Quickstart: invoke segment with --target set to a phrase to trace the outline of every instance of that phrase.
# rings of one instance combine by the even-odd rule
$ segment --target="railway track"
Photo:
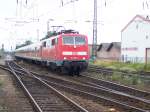
[[[79,94],[83,97],[85,97],[89,99],[91,99],[98,102],[100,101],[108,105],[108,104],[112,106],[112,104],[125,110],[127,111],[144,112],[149,112],[150,108],[150,93],[149,93],[145,91],[141,91],[128,87],[120,85],[106,81],[94,79],[86,76],[84,76],[76,78],[73,78],[71,79],[75,81],[65,80],[63,80],[60,76],[60,78],[52,76],[48,76],[40,75],[36,73],[32,73],[34,74],[41,78],[44,81],[54,87],[60,90],[67,91],[74,94],[79,95]],[[21,72],[21,73],[23,72],[19,71],[17,72]]]
[[[9,101],[8,102],[6,97],[6,101],[4,100],[5,101],[4,104],[9,105],[7,106],[11,105],[11,107],[2,107],[0,104],[0,112],[11,112],[9,111],[16,112],[21,112],[19,111],[24,112],[35,112],[33,109],[33,108],[30,103],[27,97],[24,95],[22,90],[20,89],[22,88],[18,88],[18,84],[15,82],[12,83],[10,82],[6,81],[5,84],[6,82],[9,83],[8,85],[12,87],[11,88],[12,88],[12,91],[17,88],[17,92],[16,90],[15,93],[11,94],[13,93],[11,91],[10,94],[8,91],[7,96],[8,94],[11,95],[7,97],[10,98],[11,100]],[[5,65],[0,65],[0,69],[1,69],[5,70],[10,71]],[[11,75],[11,79],[14,80],[14,79]],[[12,85],[12,86],[10,84],[11,83]]]
[[[90,95],[90,99],[91,98],[94,98],[95,101],[99,100],[102,101],[112,104],[113,103],[117,105],[117,107],[119,106],[127,111],[127,108],[130,112],[133,108],[134,112],[136,110],[141,111],[145,111],[145,112],[149,110],[150,108],[150,101],[145,99],[143,99],[139,97],[137,97],[123,93],[122,93],[118,91],[114,91],[114,90],[102,87],[94,86],[88,84],[88,85],[80,81],[79,83],[75,83],[73,80],[73,82],[68,80],[64,80],[52,77],[45,77],[41,76],[42,79],[48,83],[54,86],[57,86],[59,89],[66,88],[63,90],[67,91],[69,90],[70,92],[75,91],[75,93],[77,93],[81,94],[85,97],[86,95]],[[89,96],[87,97],[88,99],[89,97]],[[96,95],[96,100],[95,98]]]
[[[24,90],[26,94],[29,98],[31,103],[33,106],[35,110],[35,111],[40,112],[88,112],[88,111],[71,100],[62,94],[54,88],[34,75],[28,71],[20,67],[13,63],[9,62],[7,62],[7,64],[9,67],[9,71],[11,71],[14,75],[16,79],[19,83],[20,85]],[[21,70],[22,72],[22,73],[17,72],[15,71]],[[24,74],[22,74],[23,72]]]
[[[84,75],[81,76],[83,77],[78,77],[80,78],[76,79],[77,80],[84,83],[97,87],[108,89],[116,91],[127,94],[137,97],[139,97],[145,99],[150,100],[150,93],[147,91],[145,91],[137,89],[131,87],[116,83],[109,81],[108,81],[101,79],[97,79]]]
[[[102,73],[103,74],[111,75],[115,72],[117,72],[123,75],[131,76],[136,75],[140,78],[144,80],[145,80],[149,81],[150,79],[150,73],[148,72],[141,72],[143,71],[139,72],[131,72],[127,71],[115,70],[103,67],[96,66],[90,65],[88,68],[88,72]]]
[[[111,86],[110,84],[106,83],[107,81],[104,83],[99,80],[84,76],[76,78],[72,77],[70,77],[67,81],[57,77],[57,78],[53,76],[54,77],[40,75],[36,73],[32,73],[39,76],[38,77],[42,78],[43,81],[60,90],[61,90],[69,92],[73,94],[79,95],[79,94],[89,99],[93,99],[95,101],[100,101],[104,103],[105,104],[114,105],[112,106],[116,105],[118,107],[122,108],[127,111],[144,112],[149,112],[150,108],[149,105],[150,101],[149,103],[150,94],[145,91],[137,91],[132,88],[125,89],[125,87],[116,91],[115,88],[110,88],[112,87],[116,87],[113,85]],[[21,72],[23,74],[25,73],[22,68],[17,68],[16,70],[17,72]],[[120,93],[124,95],[125,95],[125,96],[120,97],[119,98]],[[71,79],[74,80],[73,83],[69,80]],[[123,102],[119,101],[123,99],[124,100]],[[108,91],[105,90],[110,90],[110,94]],[[122,88],[117,86],[116,88]],[[112,90],[115,93],[111,93]],[[126,95],[127,97],[128,95],[128,98],[125,98]],[[117,99],[115,99],[111,98],[114,97]],[[107,85],[110,85],[106,87],[105,86]],[[124,90],[125,91],[120,91],[120,90]],[[74,83],[77,82],[79,83]],[[103,95],[98,95],[101,94]],[[102,87],[102,91],[101,89]],[[132,89],[132,93],[131,91]],[[126,92],[127,90],[127,94]],[[106,94],[107,92],[107,96]],[[135,101],[134,99],[135,97]],[[101,84],[103,85],[100,85]],[[132,94],[129,94],[130,93]],[[118,100],[117,98],[118,97]]]

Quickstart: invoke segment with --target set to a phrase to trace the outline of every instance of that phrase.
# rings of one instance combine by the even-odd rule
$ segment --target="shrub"
[[[123,83],[133,85],[137,85],[142,83],[142,82],[139,76],[134,74],[131,74],[131,76],[125,76],[123,79]]]
[[[120,81],[121,80],[123,76],[119,73],[117,72],[113,72],[112,76],[111,77],[112,80],[114,81],[118,81],[119,80]]]
[[[2,82],[0,80],[0,88],[2,86]]]
[[[129,76],[125,76],[122,80],[123,83],[131,85],[132,83],[132,78]]]
[[[132,83],[133,85],[137,85],[140,81],[140,79],[138,75],[133,75],[132,78]]]
[[[133,71],[137,71],[133,68],[132,68],[124,66],[125,67],[121,67],[120,70],[125,71],[131,71],[129,72]]]
[[[131,68],[133,68],[137,71],[143,71],[144,69],[144,64],[136,63],[137,64],[133,64],[132,63]]]
[[[150,63],[146,64],[144,66],[144,71],[150,71]]]
[[[146,66],[144,63],[125,63],[112,61],[108,61],[96,60],[94,64],[93,62],[93,64],[101,66],[108,68],[117,69],[131,71],[138,71],[136,72],[143,71],[150,71],[150,64],[149,62]]]
[[[107,68],[115,70],[119,68],[116,67],[111,65],[112,66],[108,66]]]

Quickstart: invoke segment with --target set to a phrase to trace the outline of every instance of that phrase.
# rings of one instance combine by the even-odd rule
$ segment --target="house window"
[[[136,27],[137,31],[139,27],[137,23]]]
[[[147,34],[146,37],[147,40],[149,38]]]

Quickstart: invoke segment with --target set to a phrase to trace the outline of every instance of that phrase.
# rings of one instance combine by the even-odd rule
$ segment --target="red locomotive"
[[[34,61],[34,62],[38,62],[47,66],[48,66],[53,69],[53,70],[58,68],[62,70],[62,71],[66,73],[66,72],[72,75],[79,75],[79,73],[87,68],[88,64],[89,57],[88,46],[88,40],[87,36],[79,34],[80,33],[73,31],[75,30],[63,30],[63,31],[56,33],[46,39],[39,41],[41,42],[36,43],[26,46],[16,49],[15,54],[16,58],[17,58]]]

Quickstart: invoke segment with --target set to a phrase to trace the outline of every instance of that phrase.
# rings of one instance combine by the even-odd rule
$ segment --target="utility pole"
[[[72,0],[65,2],[62,0],[61,1],[61,5],[62,7],[68,4],[73,3],[76,1],[79,1],[77,0]]]
[[[4,44],[2,44],[2,52],[4,52]]]
[[[97,55],[97,0],[94,0],[94,12],[93,25],[93,39],[92,52],[92,57],[95,61],[95,59]]]
[[[47,34],[49,31],[49,25],[50,21],[54,21],[54,19],[48,19],[47,22]]]

